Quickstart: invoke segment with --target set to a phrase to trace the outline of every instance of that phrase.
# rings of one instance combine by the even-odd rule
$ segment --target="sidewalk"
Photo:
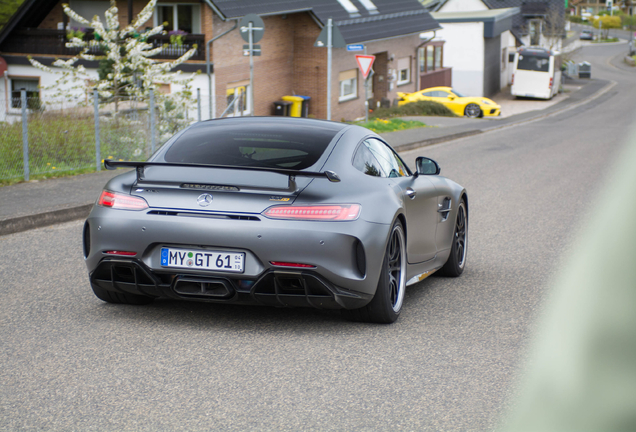
[[[0,187],[0,236],[73,220],[82,219],[86,217],[106,182],[124,170],[118,170],[79,175],[73,177],[36,181]],[[569,80],[568,85],[575,91],[550,101],[501,100],[504,111],[512,112],[516,109],[519,113],[505,117],[494,119],[478,119],[435,117],[408,117],[422,121],[431,127],[407,130],[381,134],[397,151],[403,151],[477,134],[490,130],[534,120],[585,102],[600,92],[609,85],[609,81],[592,79],[593,80]]]

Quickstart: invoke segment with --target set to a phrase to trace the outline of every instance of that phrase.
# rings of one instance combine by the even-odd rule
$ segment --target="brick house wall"
[[[396,92],[413,92],[417,90],[417,57],[416,48],[421,42],[418,35],[410,35],[402,37],[367,43],[367,54],[376,55],[376,61],[381,61],[383,57],[386,58],[386,69],[382,64],[374,65],[374,70],[379,75],[384,68],[387,74],[382,81],[384,85],[376,85],[374,89],[375,99],[385,86],[387,100],[392,102],[397,96]],[[332,120],[338,121],[343,120],[352,120],[364,116],[364,80],[361,73],[358,74],[357,98],[339,103],[339,89],[338,72],[356,68],[355,52],[347,52],[345,47],[333,50],[332,95]],[[410,56],[410,82],[397,86],[397,67],[398,59]]]
[[[285,95],[301,95],[311,97],[309,104],[309,114],[318,118],[327,118],[327,49],[313,46],[321,30],[308,13],[298,13],[281,16],[264,17],[265,33],[261,42],[262,56],[254,58],[254,83],[255,115],[272,115],[273,104]],[[396,92],[414,92],[417,86],[416,49],[420,42],[418,34],[368,43],[366,52],[384,57],[387,73],[382,82],[386,88],[384,96],[391,101],[397,97]],[[220,115],[227,105],[226,92],[228,84],[249,80],[249,58],[241,55],[243,40],[237,30],[214,42],[214,57],[216,116]],[[364,116],[364,83],[359,73],[357,98],[339,103],[339,72],[357,68],[354,53],[347,52],[345,48],[333,49],[332,90],[332,121],[351,120]],[[410,57],[410,81],[397,87],[397,60],[405,57]],[[215,16],[213,22],[215,33],[219,34],[232,26],[231,22],[224,22]]]
[[[264,37],[257,43],[261,45],[262,55],[254,57],[254,83],[255,115],[271,115],[273,110],[273,102],[278,101],[284,95],[292,94],[293,37],[294,23],[290,15],[285,19],[280,16],[263,17],[265,28]],[[224,36],[214,43],[214,63],[216,115],[220,116],[227,105],[226,92],[228,85],[250,79],[249,57],[242,56],[242,48],[245,42],[237,29]],[[219,34],[231,28],[235,22],[224,22],[214,15],[213,24],[215,33]]]

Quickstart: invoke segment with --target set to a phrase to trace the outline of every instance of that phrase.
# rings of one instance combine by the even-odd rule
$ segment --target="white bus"
[[[543,48],[537,47],[521,47],[515,55],[511,90],[511,94],[515,96],[539,98],[544,99],[550,99],[557,94],[561,83],[561,57],[560,53]]]

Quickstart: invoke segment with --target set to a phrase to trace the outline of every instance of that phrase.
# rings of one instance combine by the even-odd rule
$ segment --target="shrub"
[[[456,116],[452,111],[443,105],[436,102],[428,101],[419,101],[400,106],[396,106],[388,108],[379,108],[373,111],[369,118],[381,118],[407,116],[445,116],[452,117]]]

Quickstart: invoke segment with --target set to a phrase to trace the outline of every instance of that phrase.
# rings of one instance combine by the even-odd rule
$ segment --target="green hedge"
[[[370,114],[370,118],[383,118],[407,116],[442,116],[455,117],[456,115],[449,109],[443,105],[436,102],[428,101],[419,101],[410,103],[400,106],[396,106],[388,108],[379,108],[375,110]]]

